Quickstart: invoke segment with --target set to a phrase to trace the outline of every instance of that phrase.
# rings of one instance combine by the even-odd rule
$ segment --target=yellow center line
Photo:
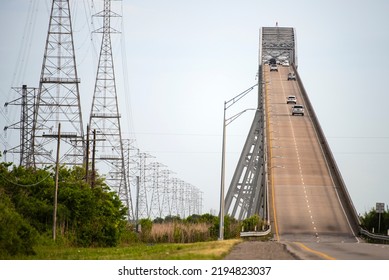
[[[275,230],[276,240],[279,241],[279,236],[277,218],[275,202],[274,182],[273,171],[271,170],[272,162],[272,145],[271,140],[272,142],[272,138],[270,135],[270,126],[269,115],[270,117],[268,104],[269,102],[268,96],[267,81],[267,73],[265,69],[265,82],[266,108],[267,115],[266,119],[267,125],[269,149],[269,154],[270,160],[269,158],[270,165],[270,169],[268,165],[268,170],[270,170],[271,175],[270,180],[271,182],[272,200],[273,209],[274,223]]]
[[[308,247],[302,243],[300,242],[293,242],[302,248],[303,249],[307,251],[315,254],[324,259],[329,260],[335,260],[337,259],[326,254],[319,251],[314,250]]]

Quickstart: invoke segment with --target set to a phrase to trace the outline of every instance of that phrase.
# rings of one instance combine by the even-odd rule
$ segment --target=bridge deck
[[[297,81],[288,81],[287,77],[292,68],[285,66],[278,66],[278,72],[269,70],[269,66],[264,64],[265,99],[268,130],[268,165],[270,182],[271,222],[277,238],[281,241],[334,242],[356,242],[355,238],[339,198],[338,191],[330,172],[311,118],[307,109],[304,116],[296,115],[292,117],[291,112],[292,104],[286,104],[287,95],[296,95],[298,104],[306,105]]]

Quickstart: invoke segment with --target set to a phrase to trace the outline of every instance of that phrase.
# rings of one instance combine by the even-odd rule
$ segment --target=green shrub
[[[120,239],[120,244],[123,245],[127,245],[140,242],[139,236],[138,235],[134,229],[134,225],[129,223],[126,223],[126,224],[122,231],[121,230]]]
[[[182,234],[183,236],[182,228],[178,226],[177,225],[175,222],[173,229],[173,239],[174,243],[181,243],[183,239],[183,238]]]
[[[150,237],[152,228],[153,225],[151,220],[149,219],[142,219],[139,221],[140,229],[140,240],[143,242],[148,242],[150,241]]]
[[[387,209],[382,213],[377,213],[376,209],[372,208],[369,212],[365,212],[363,216],[360,217],[361,221],[361,227],[373,233],[373,229],[376,234],[382,234],[386,235],[389,228],[389,210]]]
[[[37,232],[31,227],[29,223],[22,218],[15,210],[12,205],[10,200],[4,193],[0,191],[0,258],[7,258],[7,256],[14,256],[20,254],[31,255],[35,254],[33,247],[36,242]]]
[[[117,194],[109,190],[103,179],[98,177],[94,189],[84,180],[85,170],[81,167],[77,166],[72,168],[61,167],[59,174],[58,203],[57,214],[57,237],[61,242],[66,243],[63,239],[67,239],[71,245],[88,247],[89,246],[112,247],[118,244],[126,223],[125,218],[127,210],[122,204]],[[25,224],[34,228],[40,235],[51,236],[53,225],[54,177],[50,169],[31,169],[13,166],[5,163],[0,163],[0,191],[9,197],[9,207],[24,220]],[[20,233],[26,235],[27,227]]]
[[[248,231],[261,231],[264,224],[264,223],[260,216],[258,215],[254,215],[242,221],[242,223],[243,231],[247,232]]]

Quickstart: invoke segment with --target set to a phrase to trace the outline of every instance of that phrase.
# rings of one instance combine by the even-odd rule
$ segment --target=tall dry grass
[[[188,243],[213,240],[211,235],[210,230],[211,224],[203,223],[191,224],[193,223],[184,223],[170,222],[172,223],[153,224],[150,234],[149,238],[149,242],[158,243]]]

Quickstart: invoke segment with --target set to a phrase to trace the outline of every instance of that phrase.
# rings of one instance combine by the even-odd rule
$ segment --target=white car
[[[292,116],[295,115],[300,115],[304,116],[304,109],[303,105],[296,105],[292,106]]]
[[[297,101],[296,96],[291,95],[287,97],[287,99],[286,103],[289,104],[290,103],[297,104]]]
[[[289,60],[285,60],[280,64],[283,66],[290,66]]]
[[[271,64],[270,67],[270,71],[277,71],[278,73],[278,68],[276,64]]]
[[[291,72],[288,74],[288,81],[291,80],[296,80],[296,76],[295,73]]]

